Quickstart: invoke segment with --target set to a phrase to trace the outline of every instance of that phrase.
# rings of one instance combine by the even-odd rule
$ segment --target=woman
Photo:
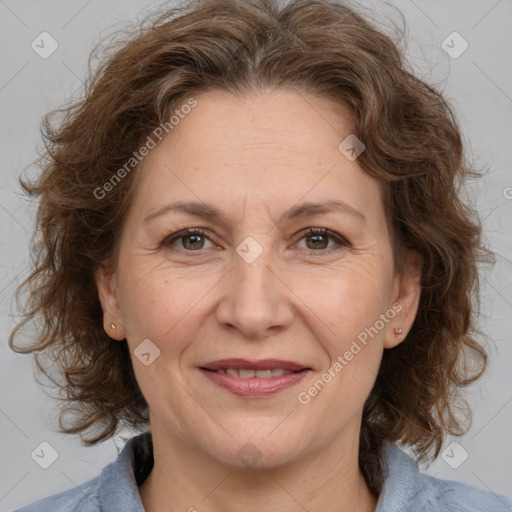
[[[438,92],[406,71],[395,43],[346,6],[332,2],[304,0],[281,6],[272,1],[202,0],[181,11],[168,11],[120,46],[95,73],[83,100],[70,107],[57,130],[45,124],[48,151],[41,176],[23,188],[41,200],[38,218],[40,233],[26,316],[10,337],[33,318],[45,321],[38,341],[26,351],[53,355],[63,375],[62,382],[53,377],[67,397],[61,431],[81,435],[87,446],[109,438],[125,425],[140,431],[100,476],[78,487],[29,505],[22,511],[161,511],[347,510],[365,512],[485,510],[510,511],[512,499],[461,484],[420,475],[413,461],[394,442],[412,446],[421,461],[438,455],[446,435],[462,435],[465,424],[453,415],[455,391],[476,380],[485,369],[486,353],[478,341],[472,300],[478,281],[477,263],[490,255],[480,240],[480,228],[474,212],[460,200],[458,185],[471,171],[463,156],[460,132],[449,106]],[[477,369],[470,375],[461,363],[465,354]]]

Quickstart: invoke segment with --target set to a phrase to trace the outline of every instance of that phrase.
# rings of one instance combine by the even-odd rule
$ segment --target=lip
[[[262,398],[270,396],[293,386],[303,379],[312,369],[296,362],[274,359],[268,359],[255,361],[251,361],[244,359],[237,358],[220,360],[204,364],[199,369],[203,375],[209,379],[213,383],[237,396],[248,398]],[[275,377],[265,378],[254,377],[248,378],[242,378],[226,374],[217,373],[216,370],[225,369],[228,368],[259,370],[276,369],[280,368],[294,372],[293,373]]]
[[[232,376],[228,374],[222,374],[202,368],[198,369],[211,381],[222,388],[225,389],[238,396],[249,398],[262,398],[270,396],[293,386],[305,377],[311,371],[306,369],[289,374],[277,377],[263,378],[254,377],[248,378],[243,378]]]
[[[209,362],[201,365],[200,369],[215,370],[230,368],[246,369],[257,370],[278,369],[280,368],[291,371],[298,371],[306,369],[310,369],[306,366],[296,362],[276,359],[253,360],[253,361],[241,358],[233,358],[229,359],[225,359]]]

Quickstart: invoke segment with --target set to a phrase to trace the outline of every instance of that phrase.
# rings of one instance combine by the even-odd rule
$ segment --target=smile
[[[262,398],[273,395],[293,386],[303,379],[311,369],[295,362],[272,359],[253,361],[242,359],[230,359],[207,363],[198,368],[204,376],[221,388],[241,397],[252,398]]]
[[[292,371],[281,368],[275,369],[260,370],[242,369],[226,368],[228,369],[220,369],[215,371],[220,374],[227,374],[236,377],[245,378],[245,379],[254,377],[267,379],[274,377],[279,377],[283,375],[287,375],[293,373]]]

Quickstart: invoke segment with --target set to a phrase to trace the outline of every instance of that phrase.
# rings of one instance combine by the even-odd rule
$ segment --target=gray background
[[[48,1],[44,2],[0,0],[1,75],[0,86],[2,159],[0,201],[1,260],[0,275],[0,373],[1,377],[0,426],[1,435],[0,511],[6,511],[79,484],[98,475],[103,467],[115,458],[129,432],[93,448],[83,448],[77,439],[56,433],[56,402],[51,401],[34,381],[32,357],[14,354],[7,345],[8,335],[14,324],[13,294],[26,272],[29,261],[28,244],[33,228],[34,207],[21,196],[16,176],[33,161],[40,146],[39,123],[44,113],[62,104],[81,88],[90,51],[102,36],[148,13],[155,2],[130,0]],[[510,337],[512,326],[512,187],[512,71],[511,60],[512,38],[512,0],[429,0],[402,0],[389,3],[365,1],[361,2],[400,23],[395,6],[404,14],[408,31],[408,51],[412,64],[419,74],[442,89],[455,108],[463,128],[469,154],[478,165],[489,168],[489,174],[476,185],[469,186],[470,195],[477,201],[489,245],[497,252],[497,265],[485,275],[483,281],[483,315],[480,323],[492,341],[488,373],[468,392],[474,423],[468,434],[456,440],[468,454],[468,459],[455,470],[440,457],[423,471],[441,478],[455,480],[499,493],[512,495],[512,389],[509,366],[512,360]],[[42,59],[31,47],[31,42],[43,31],[48,31],[60,46],[48,59]],[[59,456],[47,470],[39,467],[30,456],[42,441],[50,442]],[[456,30],[470,45],[458,58],[448,57],[440,43]],[[463,452],[457,447],[451,454],[456,460]]]

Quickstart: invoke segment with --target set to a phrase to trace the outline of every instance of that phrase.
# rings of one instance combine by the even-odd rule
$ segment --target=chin
[[[222,445],[208,444],[206,450],[214,459],[228,467],[236,469],[248,469],[253,470],[274,468],[294,461],[305,449],[305,438],[295,433],[294,437],[283,432],[279,435],[275,432],[269,436],[268,432],[272,432],[272,429],[260,429],[259,434],[236,435],[228,439],[224,438]]]

